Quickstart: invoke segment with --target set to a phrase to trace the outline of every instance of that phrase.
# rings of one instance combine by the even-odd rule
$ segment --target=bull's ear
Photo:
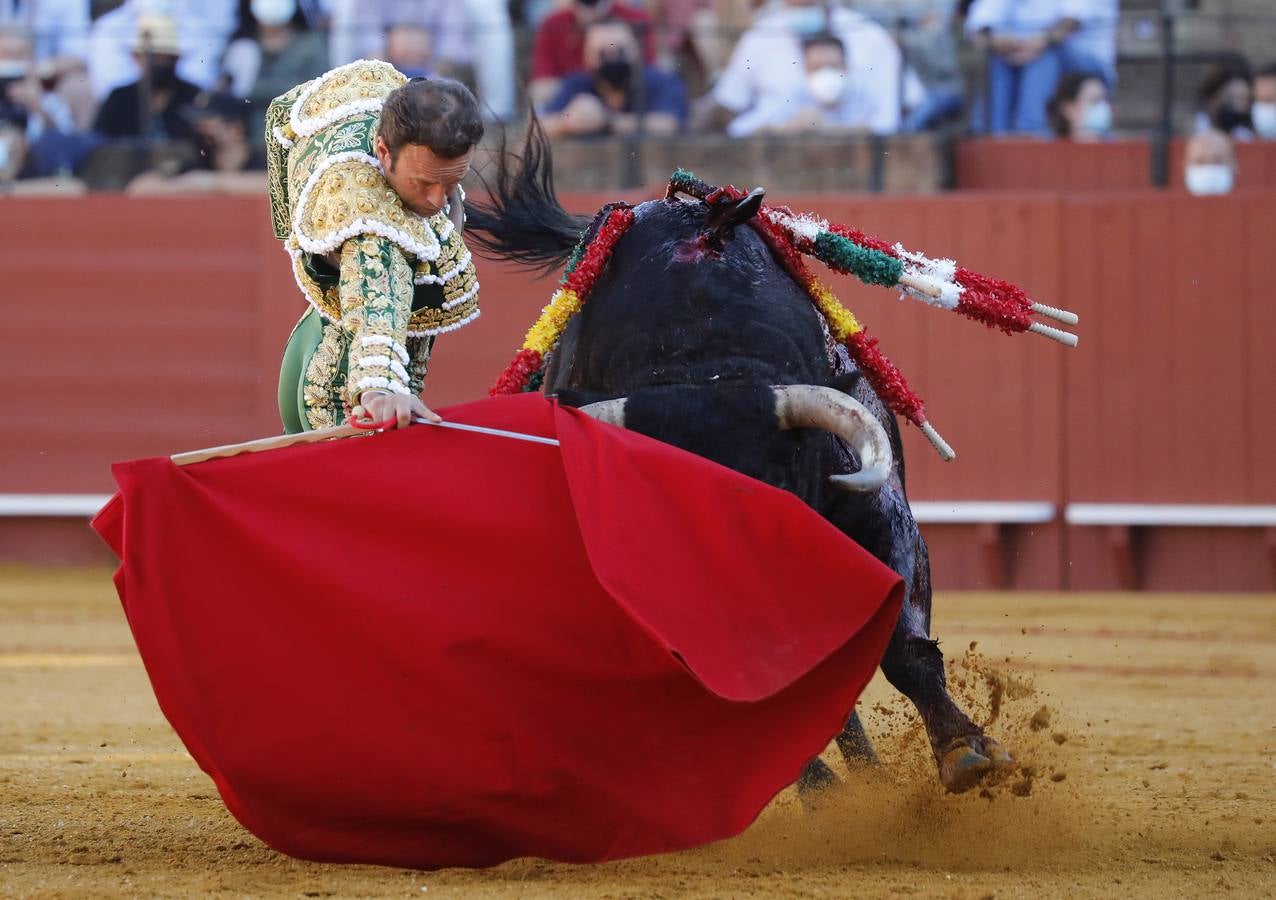
[[[755,188],[752,192],[738,200],[720,200],[712,205],[706,222],[707,229],[727,238],[731,229],[748,221],[760,211],[765,194],[763,188]]]
[[[748,195],[740,199],[721,199],[711,204],[704,229],[700,233],[700,245],[719,252],[723,249],[725,241],[733,236],[735,228],[752,218],[760,211],[765,191],[757,187]]]

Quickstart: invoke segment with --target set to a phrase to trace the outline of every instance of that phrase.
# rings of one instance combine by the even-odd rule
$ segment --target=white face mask
[[[267,26],[281,26],[291,21],[296,11],[296,0],[252,0],[251,5],[252,14],[259,24]]]
[[[1085,111],[1082,118],[1082,126],[1089,133],[1099,135],[1105,135],[1111,130],[1112,116],[1112,110],[1110,104],[1106,101],[1099,101],[1090,105]]]
[[[1256,101],[1251,106],[1251,115],[1256,133],[1265,138],[1276,138],[1276,103]]]
[[[847,75],[845,71],[832,67],[823,67],[807,75],[806,83],[808,91],[813,99],[818,103],[825,106],[832,106],[840,100],[845,91]]]
[[[1227,194],[1233,189],[1234,174],[1231,166],[1216,164],[1190,164],[1185,169],[1185,184],[1188,191],[1196,196],[1209,196]]]

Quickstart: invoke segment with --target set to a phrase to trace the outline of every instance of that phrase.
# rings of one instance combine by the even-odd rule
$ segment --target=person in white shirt
[[[432,43],[432,59],[440,74],[453,75],[458,67],[472,64],[486,119],[506,120],[513,118],[515,109],[514,39],[508,7],[500,0],[331,0],[330,63],[335,67],[363,58],[385,59],[385,39],[388,29],[396,25],[414,25],[428,32]]]
[[[86,56],[90,23],[90,0],[0,0],[0,26],[14,26],[28,29],[34,40],[33,52],[36,61],[56,60],[66,58],[84,60]]]
[[[864,85],[856,83],[849,75],[844,45],[836,36],[828,33],[817,33],[803,41],[803,52],[805,79],[796,93],[782,102],[769,101],[743,114],[731,123],[729,131],[734,137],[765,131],[793,133],[807,132],[871,131],[876,104]]]
[[[846,83],[855,87],[856,117],[875,134],[892,134],[900,129],[901,53],[888,32],[863,15],[838,6],[826,6],[813,0],[782,0],[761,10],[753,25],[742,36],[711,94],[715,103],[738,116],[727,129],[734,136],[744,136],[779,117],[785,107],[803,94],[806,82],[802,40],[824,31],[835,36],[844,48]]]

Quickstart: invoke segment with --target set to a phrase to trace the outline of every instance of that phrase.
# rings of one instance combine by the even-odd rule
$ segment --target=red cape
[[[121,560],[115,583],[161,708],[238,820],[275,849],[307,859],[428,867],[490,865],[521,855],[590,862],[686,848],[739,833],[840,729],[880,660],[902,601],[901,579],[793,496],[650,438],[602,424],[534,394],[480,401],[443,411],[448,420],[559,438],[561,448],[427,427],[177,467],[162,457],[114,466],[120,491],[93,523]]]

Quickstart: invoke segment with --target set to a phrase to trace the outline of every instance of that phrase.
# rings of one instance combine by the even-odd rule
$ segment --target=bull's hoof
[[[1005,749],[993,738],[981,735],[958,738],[941,757],[939,763],[939,774],[941,782],[950,793],[958,794],[969,790],[983,783],[999,780],[1015,769],[1015,761]]]

